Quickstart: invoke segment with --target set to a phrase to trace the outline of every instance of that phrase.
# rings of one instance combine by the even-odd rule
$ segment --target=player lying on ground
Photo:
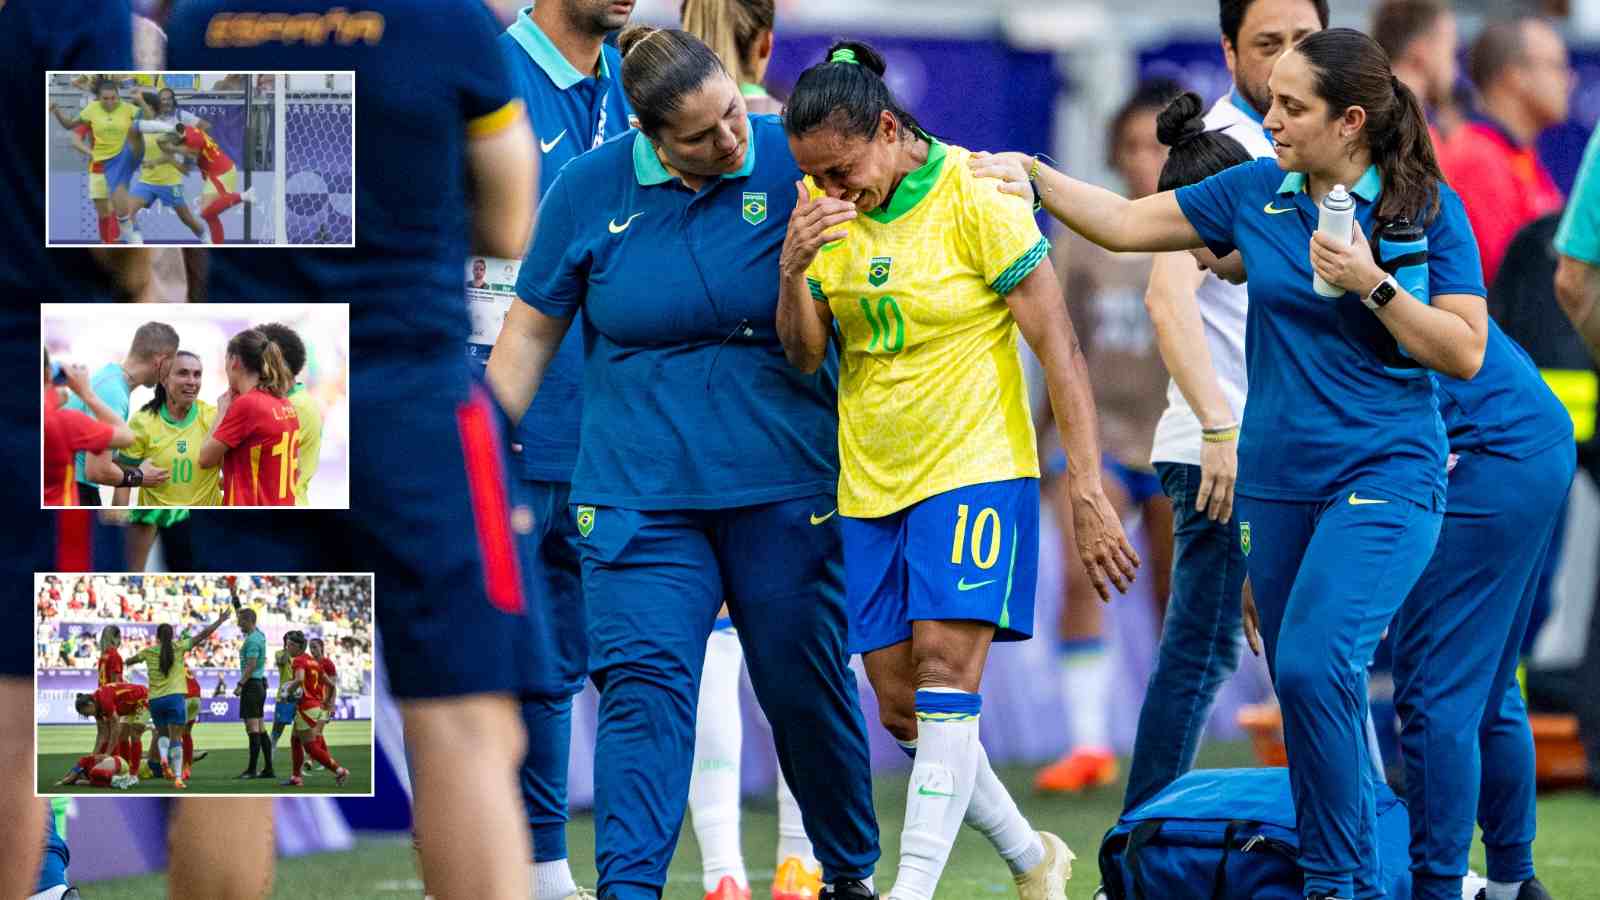
[[[120,757],[106,754],[90,754],[79,758],[76,764],[62,779],[57,782],[57,786],[66,786],[83,783],[98,787],[107,787],[125,790],[137,784],[139,779],[132,772],[127,762]]]

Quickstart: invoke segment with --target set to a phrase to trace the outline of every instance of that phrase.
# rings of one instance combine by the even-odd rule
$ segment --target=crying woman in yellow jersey
[[[983,832],[1008,862],[1023,900],[1063,900],[1072,852],[1053,834],[1033,831],[997,779],[978,740],[981,676],[991,642],[1030,638],[1038,543],[1038,460],[1016,343],[1019,330],[1044,365],[1050,398],[1067,455],[1076,536],[1086,569],[1103,598],[1128,586],[1139,562],[1100,483],[1095,413],[1085,364],[1029,202],[977,185],[966,163],[968,150],[933,139],[895,100],[883,81],[884,60],[864,43],[842,42],[800,77],[783,114],[792,152],[808,179],[800,184],[782,255],[777,329],[791,363],[808,372],[820,365],[835,326],[841,339],[838,513],[844,548],[850,651],[862,653],[884,724],[914,758],[900,865],[890,900],[930,900],[962,820]]]

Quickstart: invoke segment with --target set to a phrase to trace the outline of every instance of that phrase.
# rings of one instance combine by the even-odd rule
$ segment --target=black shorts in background
[[[240,719],[260,719],[264,717],[264,705],[266,694],[266,683],[264,679],[252,678],[245,681],[245,686],[241,694],[240,711]]]

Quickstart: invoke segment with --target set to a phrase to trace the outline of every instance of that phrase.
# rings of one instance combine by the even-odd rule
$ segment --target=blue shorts
[[[297,705],[294,701],[276,701],[274,708],[273,725],[293,726]]]
[[[529,663],[532,694],[548,697],[569,697],[581,691],[588,673],[587,617],[581,584],[581,565],[578,552],[580,536],[574,510],[569,504],[571,483],[511,479],[512,520],[522,573],[526,580],[528,604],[538,614],[527,616],[529,646],[520,652]]]
[[[1154,472],[1137,469],[1125,464],[1108,454],[1103,454],[1102,463],[1104,470],[1116,477],[1135,506],[1141,506],[1153,497],[1165,495],[1160,477]]]
[[[135,181],[130,191],[130,197],[143,201],[146,207],[152,206],[154,201],[158,200],[171,209],[175,210],[186,205],[181,185],[152,185],[140,179]]]
[[[196,561],[202,571],[276,571],[375,572],[375,615],[391,692],[400,699],[448,697],[481,693],[522,693],[528,688],[529,668],[518,654],[526,628],[522,578],[512,537],[498,413],[484,389],[470,386],[466,363],[455,353],[446,366],[425,360],[408,366],[375,364],[355,368],[351,381],[351,425],[353,433],[375,436],[352,444],[350,511],[303,511],[295,516],[296,528],[284,529],[281,514],[257,510],[194,511],[190,517],[197,534]]]
[[[150,700],[149,706],[152,722],[157,728],[182,727],[187,723],[187,697],[182,694],[172,694]]]
[[[849,628],[848,651],[862,654],[910,639],[913,620],[973,620],[994,623],[996,641],[1016,641],[1031,638],[1038,555],[1040,494],[1038,478],[1020,478],[1007,481],[975,484],[938,494],[888,516],[869,519],[841,518]]]

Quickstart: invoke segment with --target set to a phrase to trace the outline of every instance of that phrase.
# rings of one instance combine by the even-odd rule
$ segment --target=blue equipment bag
[[[1146,803],[1122,816],[1103,840],[1099,856],[1101,877],[1108,900],[1303,900],[1303,880],[1297,864],[1299,844],[1287,770],[1283,768],[1197,770],[1186,773]],[[1385,784],[1376,784],[1378,829],[1378,880],[1389,900],[1410,900],[1411,890],[1407,807]]]

